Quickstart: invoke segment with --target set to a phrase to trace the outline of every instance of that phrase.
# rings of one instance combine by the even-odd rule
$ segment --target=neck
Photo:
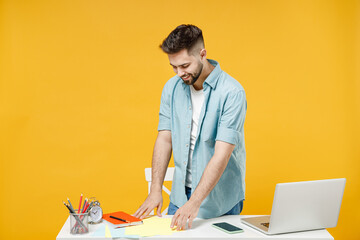
[[[196,89],[194,90],[199,90],[203,89],[203,84],[206,79],[210,74],[215,67],[207,60],[206,61],[204,64],[203,69],[199,77],[195,83],[194,82],[193,87]]]

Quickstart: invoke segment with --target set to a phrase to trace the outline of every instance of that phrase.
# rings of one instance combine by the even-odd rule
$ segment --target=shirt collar
[[[209,62],[215,67],[206,79],[204,83],[207,83],[211,88],[215,89],[217,83],[220,75],[222,71],[218,62],[214,60],[208,59]]]

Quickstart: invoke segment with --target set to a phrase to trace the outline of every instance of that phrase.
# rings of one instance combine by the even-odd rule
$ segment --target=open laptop
[[[266,234],[275,234],[311,230],[335,227],[337,223],[346,180],[344,177],[340,179],[335,179],[312,181],[285,183],[281,183],[276,185],[271,215],[267,216],[243,218],[242,222]]]

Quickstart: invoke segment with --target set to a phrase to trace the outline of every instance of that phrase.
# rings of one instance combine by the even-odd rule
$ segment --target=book
[[[143,222],[142,220],[124,212],[120,211],[116,212],[104,214],[103,215],[103,219],[112,224],[114,228],[122,227],[138,225],[142,224]],[[125,220],[127,222],[125,222],[121,220]],[[118,218],[120,219],[115,219]]]

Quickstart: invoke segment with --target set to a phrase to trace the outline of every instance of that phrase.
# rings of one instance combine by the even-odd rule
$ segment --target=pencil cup
[[[89,232],[88,215],[88,213],[70,213],[70,233],[73,234],[84,234]],[[76,209],[75,212],[77,212]]]

